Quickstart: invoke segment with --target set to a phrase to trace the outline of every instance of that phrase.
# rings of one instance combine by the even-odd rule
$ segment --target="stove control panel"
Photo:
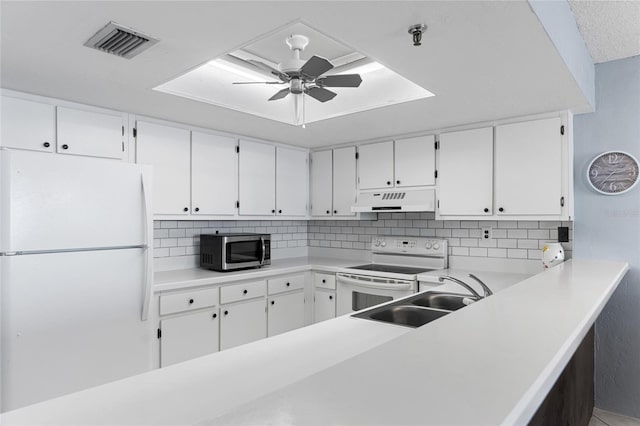
[[[386,253],[391,254],[395,253],[410,254],[434,257],[446,257],[448,252],[447,240],[430,238],[416,237],[388,236],[373,236],[371,244],[372,251],[378,253]]]

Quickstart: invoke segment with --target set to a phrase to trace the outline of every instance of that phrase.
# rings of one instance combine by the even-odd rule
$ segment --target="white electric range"
[[[430,238],[397,236],[374,236],[371,241],[372,263],[368,264],[342,268],[336,277],[337,287],[337,314],[341,315],[350,313],[389,301],[413,294],[418,291],[417,275],[429,271],[439,269],[446,269],[448,265],[448,246],[446,240]]]

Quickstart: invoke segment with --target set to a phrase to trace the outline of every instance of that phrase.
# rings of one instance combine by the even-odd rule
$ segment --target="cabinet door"
[[[1,96],[1,135],[0,142],[2,146],[6,147],[49,152],[53,152],[55,148],[55,106],[11,97]]]
[[[152,123],[137,121],[137,163],[153,165],[153,204],[154,214],[179,214],[188,215],[190,203],[190,134],[188,130]]]
[[[232,138],[196,132],[192,132],[191,151],[191,212],[195,215],[234,215],[236,210],[237,194],[237,163],[238,155],[236,151],[237,144],[236,140]]]
[[[562,186],[562,137],[560,132],[561,122],[559,117],[549,119],[496,126],[495,155],[495,205],[497,215],[559,215],[563,212],[561,206]]]
[[[393,186],[394,176],[394,172],[393,168],[394,164],[393,158],[394,152],[393,141],[390,141],[360,146],[358,150],[359,154],[359,177],[360,189],[388,188]]]
[[[331,150],[311,152],[310,179],[311,201],[311,216],[331,216],[333,207],[332,200],[332,188],[333,184],[332,175],[332,164],[333,158]]]
[[[440,134],[439,160],[437,186],[439,204],[438,211],[440,215],[492,215],[493,155],[493,128],[482,128],[472,130]]]
[[[395,141],[395,187],[401,187],[435,185],[435,136],[429,135]]]
[[[357,184],[356,161],[356,147],[347,147],[333,150],[333,216],[355,216],[356,213],[351,212],[351,207],[356,201]]]
[[[273,296],[268,299],[268,336],[272,336],[296,329],[304,326],[305,306],[304,291]]]
[[[255,300],[221,307],[220,340],[220,349],[223,350],[261,339],[266,337],[266,313],[265,300],[261,298]]]
[[[336,300],[335,291],[328,291],[316,290],[314,297],[314,321],[315,323],[323,321],[328,319],[335,318],[336,314]]]
[[[79,110],[63,107],[57,107],[57,152],[59,153],[119,159],[124,158],[123,123],[123,118],[120,113],[108,114]]]
[[[160,326],[162,333],[160,341],[160,362],[163,367],[218,351],[219,328],[218,313],[217,309],[160,320]]]
[[[299,150],[277,147],[276,156],[276,202],[277,214],[283,216],[306,216],[308,199],[308,152]]]
[[[244,215],[273,215],[275,212],[275,147],[267,144],[251,142],[240,140],[239,169],[239,199],[240,203],[239,214]]]

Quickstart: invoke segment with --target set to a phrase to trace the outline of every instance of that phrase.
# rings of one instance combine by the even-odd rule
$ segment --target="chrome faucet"
[[[448,276],[442,276],[438,277],[438,282],[443,282],[447,280],[451,281],[465,288],[472,294],[471,298],[475,301],[485,298],[493,294],[493,293],[479,278],[472,274],[469,274],[469,276],[480,284],[483,289],[484,294],[482,296],[469,285],[463,281],[454,277]]]

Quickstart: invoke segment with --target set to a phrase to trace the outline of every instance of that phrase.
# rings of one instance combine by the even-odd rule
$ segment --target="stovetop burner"
[[[349,267],[349,269],[354,269],[374,271],[381,272],[396,273],[403,274],[417,274],[433,270],[433,269],[421,267],[413,267],[392,265],[378,264],[367,264],[364,265]]]

